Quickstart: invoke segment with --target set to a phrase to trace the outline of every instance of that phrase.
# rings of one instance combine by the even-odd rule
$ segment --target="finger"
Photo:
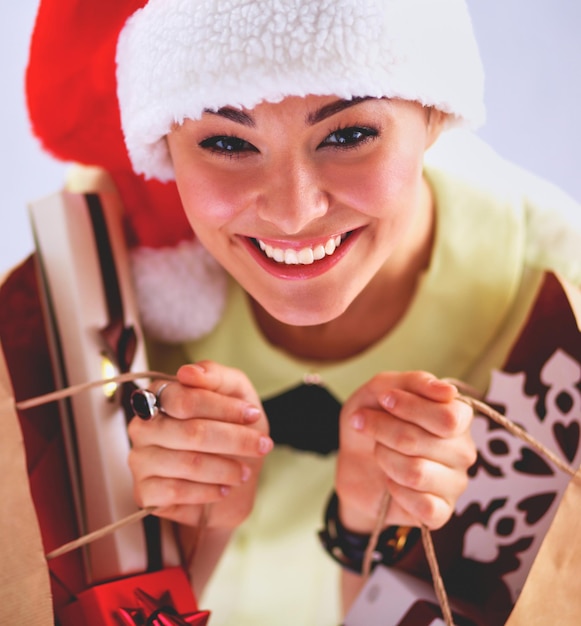
[[[262,410],[258,407],[240,399],[202,388],[189,387],[179,383],[168,383],[162,390],[158,398],[161,411],[169,416],[180,419],[186,419],[198,416],[210,419],[217,419],[231,423],[246,424],[255,423],[262,415]],[[152,385],[152,389],[160,388]]]
[[[406,456],[382,446],[377,446],[375,453],[377,461],[389,480],[400,486],[417,493],[432,494],[452,505],[467,486],[468,478],[465,471],[451,469],[439,463],[423,458]]]
[[[401,525],[423,525],[432,530],[440,528],[448,522],[454,510],[448,501],[432,493],[421,493],[398,484],[392,481],[388,481],[388,490],[392,498],[388,512],[387,518],[397,519],[397,523]]]
[[[422,457],[452,468],[457,467],[467,469],[476,461],[476,449],[469,432],[454,438],[442,438],[433,434],[416,424],[405,421],[385,412],[371,409],[362,409],[353,416],[351,424],[354,429],[385,447],[409,457]]]
[[[136,418],[130,422],[128,432],[131,440],[137,447],[160,446],[171,450],[194,451],[231,456],[252,457],[261,457],[270,452],[273,446],[272,440],[267,436],[254,429],[241,425],[203,418],[183,419],[176,419],[166,416],[159,416],[154,421],[144,422]]]
[[[431,373],[420,371],[413,371],[411,372],[402,372],[396,374],[397,383],[396,387],[435,402],[451,402],[458,394],[458,390],[452,383],[439,379]]]
[[[167,507],[179,505],[197,505],[219,501],[229,494],[231,488],[227,486],[204,483],[196,483],[186,480],[174,478],[165,478],[154,476],[141,481],[135,488],[135,500],[139,507]]]
[[[451,383],[440,380],[430,373],[419,371],[412,372],[383,372],[378,374],[354,393],[344,405],[347,411],[356,409],[365,406],[369,408],[374,408],[385,405],[390,392],[399,389],[435,402],[451,402],[458,394],[457,389]]]
[[[135,482],[139,482],[155,476],[162,478],[176,478],[196,482],[230,486],[236,486],[247,482],[251,475],[251,469],[248,465],[236,460],[220,456],[196,452],[170,450],[156,446],[150,446],[143,449],[130,451],[129,462]]]
[[[434,435],[443,438],[457,437],[467,431],[472,421],[473,411],[469,405],[458,400],[454,400],[447,402],[438,402],[426,399],[406,390],[392,389],[379,399],[381,406],[392,415],[407,422],[415,424]]]
[[[202,507],[199,505],[171,505],[173,506],[161,507],[156,507],[152,514],[188,527],[194,527],[199,524],[202,514]]]
[[[251,384],[245,374],[239,370],[227,367],[212,361],[201,361],[194,364],[188,364],[183,366],[178,370],[177,375],[178,380],[183,384],[189,386],[203,388],[217,393],[242,399],[255,396],[256,395]]]

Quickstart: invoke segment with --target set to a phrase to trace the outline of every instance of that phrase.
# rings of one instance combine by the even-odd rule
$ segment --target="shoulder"
[[[482,140],[471,133],[460,131],[453,131],[445,134],[427,154],[426,161],[428,175],[438,187],[436,191],[462,210],[469,208],[473,218],[472,225],[479,223],[484,232],[491,236],[494,232],[509,233],[515,243],[522,251],[522,258],[524,265],[536,270],[557,272],[574,284],[581,286],[581,206],[562,190],[501,157]]]
[[[581,288],[581,226],[562,211],[561,206],[551,202],[545,203],[540,202],[535,198],[526,198],[525,202],[527,225],[526,263],[534,269],[549,270],[558,273],[577,286]],[[581,216],[581,208],[576,210]]]

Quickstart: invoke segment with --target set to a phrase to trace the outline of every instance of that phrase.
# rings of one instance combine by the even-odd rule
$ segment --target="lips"
[[[257,263],[270,274],[278,278],[288,280],[303,280],[318,277],[331,269],[344,257],[354,244],[363,228],[307,242],[295,242],[247,237],[241,237],[241,242]]]

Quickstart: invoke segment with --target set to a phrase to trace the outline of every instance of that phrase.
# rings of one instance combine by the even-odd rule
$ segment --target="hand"
[[[387,489],[391,498],[384,525],[426,526],[432,530],[443,526],[452,515],[458,498],[467,486],[467,470],[476,460],[476,450],[470,434],[473,409],[458,399],[456,387],[424,372],[393,373],[387,372],[376,376],[354,393],[344,405],[340,419],[340,443],[335,487],[339,497],[339,514],[344,526],[355,532],[369,533],[375,528],[383,495]]]
[[[268,423],[259,399],[251,384],[242,372],[208,361],[181,367],[177,374],[178,382],[168,384],[163,390],[161,401],[163,411],[150,421],[133,418],[128,430],[132,445],[129,458],[129,465],[133,474],[135,499],[140,507],[162,507],[156,513],[169,519],[188,525],[197,525],[204,504],[213,503],[207,523],[208,527],[231,529],[240,524],[251,512],[258,478],[264,457],[272,448],[273,444],[268,434]]]

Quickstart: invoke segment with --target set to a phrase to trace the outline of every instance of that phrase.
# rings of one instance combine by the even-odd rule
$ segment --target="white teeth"
[[[341,245],[342,239],[341,235],[329,239],[324,245],[320,244],[314,247],[306,247],[299,250],[277,248],[265,243],[259,239],[257,241],[261,250],[265,253],[265,255],[279,263],[284,263],[288,265],[298,265],[296,264],[308,265],[313,263],[333,254],[337,248]]]
[[[313,252],[314,256],[314,260],[321,260],[325,255],[325,249],[323,245],[319,245],[317,246],[316,246]]]
[[[298,258],[299,263],[305,265],[314,263],[314,253],[312,249],[308,248],[305,248],[299,251]]]
[[[284,251],[284,263],[288,265],[294,265],[299,264],[299,262],[297,254],[294,250],[290,249]]]

